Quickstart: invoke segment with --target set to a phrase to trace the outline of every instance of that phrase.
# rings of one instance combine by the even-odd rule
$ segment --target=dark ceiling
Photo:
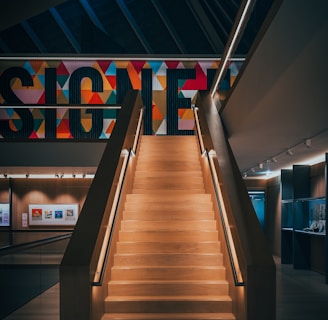
[[[247,58],[225,104],[221,116],[228,133],[230,142],[241,171],[249,176],[262,176],[266,173],[259,168],[259,164],[271,165],[271,170],[279,170],[317,156],[323,156],[328,150],[327,102],[328,94],[326,87],[328,44],[328,22],[327,18],[328,2],[324,0],[316,0],[314,5],[311,1],[288,0],[256,0],[245,30],[234,55]],[[136,56],[181,57],[221,57],[239,8],[245,0],[54,0],[33,0],[33,7],[27,0],[12,0],[3,5],[0,14],[0,56],[26,55],[39,56],[62,55],[110,55],[116,57],[123,55]],[[70,155],[72,159],[66,162],[66,168],[61,166],[62,171],[72,172],[71,164],[76,168],[81,150],[75,150],[72,146]],[[16,147],[16,159],[26,159],[27,153],[26,148],[56,148],[42,144]],[[94,172],[102,150],[98,150],[91,154],[97,155],[95,162],[80,163],[82,171],[89,165],[88,172]],[[277,13],[266,21],[266,31],[261,26],[270,8],[276,5]],[[12,148],[11,144],[3,144],[1,152],[5,155],[15,155],[4,147]],[[14,168],[4,167],[0,169],[15,172],[20,168],[18,163]],[[40,166],[57,166],[46,161],[34,170],[41,170]],[[311,141],[311,147],[305,146],[307,140]],[[259,32],[261,36],[255,40],[256,46],[252,45]],[[286,154],[291,148],[293,156]]]
[[[0,23],[0,51],[1,55],[16,54],[43,54],[48,55],[59,54],[144,55],[172,55],[221,56],[228,38],[242,0],[91,0],[53,0],[49,1],[37,0],[32,1],[20,0],[12,0],[1,4]],[[249,49],[272,4],[273,0],[257,0],[253,6],[252,13],[243,36],[234,54],[240,56],[245,56]]]

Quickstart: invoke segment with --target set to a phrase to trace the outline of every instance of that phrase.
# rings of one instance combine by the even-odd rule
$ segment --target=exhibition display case
[[[285,169],[281,171],[281,263],[286,264],[292,264],[295,269],[311,269],[326,275],[328,274],[326,261],[328,256],[328,252],[326,242],[326,217],[327,169],[327,158],[325,164],[324,184],[324,192],[317,197],[313,189],[313,182],[311,176],[311,166],[307,165],[294,165],[292,169]]]

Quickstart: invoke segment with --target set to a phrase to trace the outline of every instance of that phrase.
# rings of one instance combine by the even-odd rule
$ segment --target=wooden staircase
[[[232,313],[232,305],[225,273],[211,197],[205,192],[198,152],[198,148],[195,136],[142,136],[132,194],[127,195],[114,262],[111,272],[111,280],[108,285],[108,295],[105,301],[105,313],[102,320],[135,319],[236,319]]]

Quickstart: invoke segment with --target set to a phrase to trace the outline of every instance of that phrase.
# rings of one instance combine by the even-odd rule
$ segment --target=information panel
[[[29,225],[75,225],[78,218],[78,204],[29,204]]]
[[[10,220],[9,207],[9,203],[0,203],[0,226],[10,226]]]

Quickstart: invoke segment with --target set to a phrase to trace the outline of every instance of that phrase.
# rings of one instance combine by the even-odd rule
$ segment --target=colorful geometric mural
[[[131,88],[141,91],[141,96],[151,93],[151,113],[152,121],[150,134],[167,134],[167,108],[167,87],[168,83],[167,70],[193,69],[195,77],[184,79],[178,79],[177,97],[183,99],[187,98],[192,102],[198,90],[208,90],[209,73],[214,74],[219,65],[219,60],[180,61],[176,60],[95,60],[84,59],[51,60],[33,59],[26,61],[21,60],[9,61],[0,61],[0,103],[2,107],[20,104],[27,105],[34,120],[34,128],[29,138],[40,139],[45,138],[45,110],[40,106],[50,104],[67,106],[67,108],[56,108],[56,139],[72,139],[69,121],[69,105],[76,104],[89,105],[90,109],[95,105],[106,105],[119,104],[120,91],[128,89],[122,85],[122,77],[127,74]],[[0,113],[1,126],[7,120],[10,130],[14,131],[20,130],[24,120],[13,108],[1,108]],[[102,129],[98,139],[104,139],[109,138],[114,126],[118,110],[102,109]],[[193,120],[193,114],[190,108],[178,108],[178,130],[192,130],[194,125]],[[88,132],[92,125],[92,115],[84,109],[81,112],[81,130]],[[242,61],[232,61],[229,66],[230,76],[228,86],[231,86],[242,64]],[[144,70],[151,70],[151,82],[147,88],[143,88],[143,82]],[[0,129],[0,138],[4,137]]]

